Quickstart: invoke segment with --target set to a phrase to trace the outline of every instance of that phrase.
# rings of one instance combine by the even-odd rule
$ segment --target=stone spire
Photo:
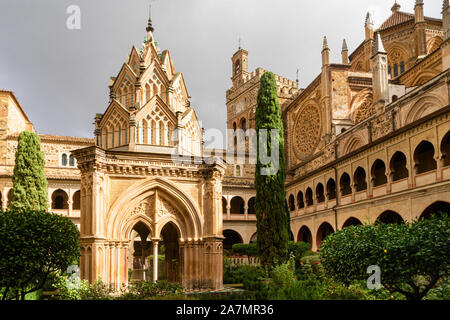
[[[371,26],[373,28],[374,23],[373,20],[372,16],[370,12],[367,12],[365,22],[365,27]]]
[[[326,36],[325,35],[323,41],[322,58],[322,66],[325,66],[330,64],[330,49],[329,49]]]
[[[323,43],[323,50],[328,49],[330,49],[328,47],[327,38],[328,37],[324,36]]]
[[[395,3],[391,9],[392,12],[394,13],[399,11],[401,7],[397,2],[396,0]]]
[[[341,51],[342,57],[342,64],[348,64],[349,60],[348,59],[348,47],[345,39],[343,40],[342,49],[342,53]]]
[[[372,55],[374,56],[379,53],[386,53],[386,52],[383,45],[380,34],[379,35],[378,31],[375,37],[375,40]]]
[[[373,50],[373,54],[371,60],[373,78],[372,82],[373,88],[373,95],[374,105],[378,113],[379,112],[383,112],[385,104],[389,101],[388,73],[387,58],[387,54],[383,46],[380,34],[377,31],[375,39]]]
[[[449,0],[444,0],[443,3],[443,10],[447,9],[449,6]]]
[[[374,33],[374,22],[372,16],[370,12],[367,12],[365,22],[365,36],[366,41],[372,39],[373,39]]]

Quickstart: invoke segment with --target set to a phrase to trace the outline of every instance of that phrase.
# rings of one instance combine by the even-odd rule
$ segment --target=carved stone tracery
[[[298,116],[295,122],[293,132],[293,137],[292,141],[294,145],[294,150],[298,158],[302,159],[312,153],[317,146],[319,142],[321,134],[321,122],[320,111],[315,104],[308,104],[303,108],[299,111]]]

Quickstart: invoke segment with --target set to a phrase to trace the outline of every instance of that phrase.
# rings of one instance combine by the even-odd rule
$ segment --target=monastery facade
[[[81,277],[92,282],[99,278],[118,287],[137,276],[131,270],[143,270],[152,263],[152,275],[142,273],[138,277],[155,280],[159,278],[181,282],[187,289],[222,288],[222,256],[224,250],[239,242],[249,243],[256,240],[255,202],[253,152],[248,132],[255,127],[254,118],[259,81],[265,70],[258,67],[253,73],[248,70],[249,53],[241,48],[232,56],[232,86],[226,93],[227,127],[231,133],[226,150],[204,150],[204,131],[191,104],[182,73],[176,71],[168,49],[162,52],[155,43],[152,23],[149,19],[146,40],[141,49],[134,47],[117,76],[111,78],[109,104],[104,113],[95,115],[94,139],[39,135],[46,160],[45,172],[49,183],[49,210],[67,216],[80,227],[82,247],[80,266]],[[424,17],[422,0],[416,0],[414,13],[403,12],[398,4],[394,5],[390,16],[376,31],[370,13],[366,16],[363,41],[351,54],[344,39],[341,62],[331,63],[327,38],[323,38],[322,67],[316,78],[305,88],[298,88],[298,82],[276,75],[285,133],[285,152],[287,164],[286,199],[290,211],[292,240],[309,242],[316,251],[327,235],[347,226],[364,223],[410,221],[450,207],[450,111],[449,103],[450,65],[450,8],[448,0],[444,1],[442,19]],[[18,135],[22,130],[36,131],[14,95],[11,91],[0,91],[0,201],[3,209],[7,210]],[[165,264],[158,263],[158,256],[165,254]]]

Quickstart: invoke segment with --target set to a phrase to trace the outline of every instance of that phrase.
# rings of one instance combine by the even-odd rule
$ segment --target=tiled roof
[[[378,31],[382,31],[401,24],[415,20],[414,14],[405,12],[398,11],[393,13],[379,28]],[[441,19],[429,17],[424,17],[425,21],[440,22],[443,20]]]
[[[95,143],[95,139],[79,137],[60,136],[54,135],[42,134],[38,134],[38,135],[41,140],[48,141],[52,141],[66,143],[78,143],[90,145],[94,145]],[[12,139],[16,139],[19,137],[19,133],[13,133],[15,134],[8,135],[8,138]]]
[[[379,31],[384,30],[389,28],[409,21],[414,20],[414,15],[409,13],[399,11],[394,13],[380,26]]]

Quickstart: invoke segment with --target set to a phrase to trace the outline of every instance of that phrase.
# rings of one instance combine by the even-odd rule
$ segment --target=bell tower
[[[231,79],[233,83],[233,87],[237,87],[241,85],[247,80],[248,76],[248,52],[239,46],[239,48],[237,52],[233,55],[232,60],[232,77]]]

